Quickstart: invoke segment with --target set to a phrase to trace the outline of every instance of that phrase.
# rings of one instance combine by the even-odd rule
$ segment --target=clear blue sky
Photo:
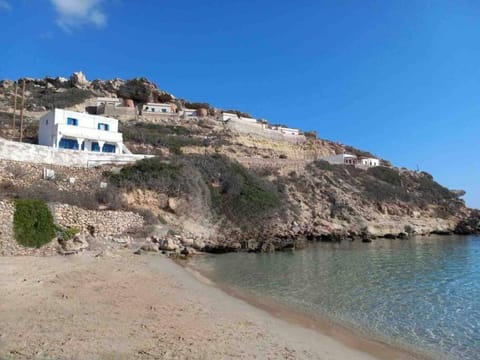
[[[368,150],[401,166],[428,171],[441,183],[451,188],[465,188],[467,204],[480,208],[480,164],[477,158],[480,151],[480,2],[476,0],[343,1],[227,0],[179,1],[147,0],[0,0],[0,20],[2,24],[0,78],[68,76],[74,71],[83,70],[89,79],[144,76],[156,82],[161,88],[193,101],[206,101],[217,107],[241,109],[274,122],[318,131],[319,136]]]

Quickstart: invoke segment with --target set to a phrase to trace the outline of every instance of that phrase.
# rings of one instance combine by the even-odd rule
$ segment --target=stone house
[[[165,103],[148,103],[143,105],[143,109],[142,113],[145,114],[155,113],[156,114],[171,114],[176,113],[177,107],[175,104]]]
[[[39,144],[59,149],[66,149],[108,153],[121,154],[127,151],[123,144],[123,138],[122,134],[118,132],[118,120],[101,116],[82,113],[60,109],[55,109],[42,117],[39,121]]]

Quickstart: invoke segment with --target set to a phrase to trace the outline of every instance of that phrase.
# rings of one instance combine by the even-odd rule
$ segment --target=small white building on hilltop
[[[298,136],[300,134],[300,130],[299,129],[291,128],[282,127],[278,127],[277,130],[281,132],[282,134],[289,135]]]
[[[363,168],[363,169],[380,166],[380,162],[379,159],[373,158],[362,158],[358,159],[356,155],[350,154],[336,154],[328,157],[324,157],[321,159],[327,161],[331,164],[337,164],[353,165],[359,168]]]
[[[330,156],[326,157],[323,157],[322,160],[324,160],[330,163],[331,164],[337,164],[356,165],[357,163],[357,156],[350,154],[337,154],[335,155]]]
[[[359,160],[359,164],[363,165],[365,167],[376,167],[380,165],[380,163],[379,159],[373,158],[362,158]]]
[[[43,145],[61,149],[67,149],[120,154],[124,153],[123,138],[122,134],[118,132],[118,120],[101,116],[93,115],[60,109],[55,109],[42,117],[39,121],[39,145]]]
[[[222,112],[222,116],[221,120],[225,122],[226,121],[234,120],[238,120],[239,119],[238,115],[234,113]]]
[[[176,109],[176,105],[172,104],[160,103],[148,103],[143,106],[143,113],[158,113],[169,114],[174,113]]]

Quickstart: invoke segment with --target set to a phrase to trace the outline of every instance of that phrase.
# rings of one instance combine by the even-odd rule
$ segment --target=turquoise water
[[[371,243],[345,242],[338,244],[320,243],[312,244],[307,250],[290,253],[262,254],[231,254],[197,257],[191,264],[205,273],[214,281],[242,291],[247,294],[276,301],[302,312],[317,314],[348,326],[377,339],[426,353],[435,354],[434,358],[449,359],[480,359],[480,236],[434,236],[407,240],[377,240]]]

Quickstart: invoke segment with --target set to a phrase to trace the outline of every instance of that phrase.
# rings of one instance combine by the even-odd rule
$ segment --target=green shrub
[[[95,95],[88,90],[73,88],[66,89],[61,92],[56,92],[54,89],[33,87],[28,89],[32,93],[26,100],[26,107],[28,108],[30,104],[34,104],[37,106],[43,106],[49,109],[70,107],[81,103]]]
[[[147,158],[139,161],[132,165],[122,168],[118,174],[108,173],[106,174],[112,183],[120,187],[130,189],[138,187],[158,191],[173,196],[178,192],[178,189],[181,184],[181,178],[182,170],[180,165],[168,163],[156,158]]]
[[[318,169],[328,171],[333,171],[335,170],[335,166],[329,163],[328,161],[324,160],[316,160],[310,165]]]
[[[57,225],[55,226],[56,234],[57,238],[64,241],[67,241],[71,239],[77,234],[81,231],[79,229],[75,227],[64,228]]]
[[[35,199],[20,199],[15,201],[14,226],[14,232],[16,241],[23,246],[39,248],[48,243],[55,237],[56,233],[52,215],[47,205],[44,201]]]
[[[131,142],[150,145],[157,147],[167,147],[171,153],[178,155],[182,153],[181,148],[185,146],[204,146],[203,139],[194,136],[195,132],[183,126],[176,126],[155,124],[143,123],[138,123],[133,126],[122,126],[121,130],[126,142]]]
[[[377,167],[369,168],[367,171],[368,173],[378,179],[394,186],[400,186],[402,185],[402,181],[400,175],[396,170],[389,168],[379,166],[381,167]]]
[[[223,216],[240,225],[247,221],[251,223],[276,210],[281,206],[280,195],[275,184],[265,180],[240,164],[231,160],[225,156],[216,154],[210,155],[196,155],[192,155],[172,157],[171,161],[167,163],[158,158],[145,159],[137,162],[136,164],[124,167],[118,174],[107,173],[106,175],[113,184],[126,189],[145,188],[174,197],[183,196],[190,199],[191,203],[190,211],[200,211],[204,211],[201,204],[211,207],[215,214]]]

